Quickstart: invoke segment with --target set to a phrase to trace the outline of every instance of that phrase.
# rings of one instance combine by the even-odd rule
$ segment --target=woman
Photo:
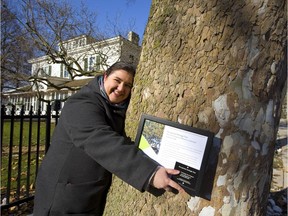
[[[140,191],[149,190],[149,187],[168,190],[172,188],[182,192],[182,188],[168,177],[168,175],[179,174],[177,170],[166,169],[143,154],[125,134],[124,129],[126,111],[129,103],[131,90],[134,80],[135,70],[133,66],[118,61],[108,69],[104,75],[96,77],[78,92],[69,98],[61,112],[61,116],[53,135],[50,147],[41,165],[37,178],[34,205],[34,216],[75,214],[80,215],[102,215],[105,206],[107,193],[111,184],[112,173]]]

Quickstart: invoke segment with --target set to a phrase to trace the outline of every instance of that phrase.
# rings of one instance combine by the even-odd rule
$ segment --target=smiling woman
[[[153,193],[157,190],[175,188],[179,191],[183,190],[179,185],[170,179],[168,175],[178,174],[177,170],[161,168],[158,163],[144,155],[126,134],[124,129],[126,113],[130,99],[130,95],[133,84],[135,70],[134,66],[121,62],[116,62],[104,74],[96,77],[87,85],[68,99],[61,112],[61,117],[54,131],[50,147],[42,163],[37,176],[35,199],[34,215],[61,215],[65,214],[102,215],[106,201],[106,197],[112,181],[112,173],[135,188],[142,192],[147,191]]]

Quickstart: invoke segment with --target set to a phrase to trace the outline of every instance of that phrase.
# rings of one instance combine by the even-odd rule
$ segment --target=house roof
[[[59,86],[60,87],[63,89],[59,90],[52,88],[53,87],[47,89],[46,92],[61,91],[66,91],[70,88],[74,89],[72,88],[78,89],[87,84],[94,78],[94,77],[95,76],[76,80],[71,80],[64,82],[63,83],[63,79],[60,79],[62,82]],[[16,94],[19,95],[36,94],[36,92],[35,91],[31,91],[31,85],[27,85],[27,86],[22,87],[13,91],[8,92],[4,92],[1,94],[6,95]],[[54,77],[53,81],[55,85],[55,80],[58,80]],[[51,78],[50,81],[52,81]],[[67,88],[67,89],[64,88],[68,87]]]
[[[81,87],[85,85],[91,81],[94,77],[90,77],[88,78],[76,80],[73,80],[62,84],[61,87],[66,87],[70,88],[77,87]]]

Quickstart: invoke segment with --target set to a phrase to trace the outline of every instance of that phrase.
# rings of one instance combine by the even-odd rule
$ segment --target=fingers
[[[175,182],[171,180],[171,181],[168,186],[164,187],[163,189],[168,192],[179,193],[183,193],[184,191],[184,190],[180,185]]]
[[[180,193],[184,192],[184,189],[178,184],[174,181],[172,180],[170,180],[169,185],[170,187],[175,189]]]
[[[169,184],[169,186],[173,188],[180,192],[180,193],[184,191],[184,189],[178,184],[174,181],[170,179]],[[171,175],[176,175],[180,173],[180,172],[179,170],[171,169],[166,168],[166,172]],[[171,192],[171,188],[170,189]]]
[[[165,168],[165,169],[168,174],[175,175],[179,174],[181,172],[179,170],[171,169]]]

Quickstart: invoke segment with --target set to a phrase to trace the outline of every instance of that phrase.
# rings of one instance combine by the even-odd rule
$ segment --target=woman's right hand
[[[180,173],[180,171],[179,170],[164,168],[165,167],[160,167],[155,173],[153,179],[152,177],[151,185],[158,189],[163,189],[167,191],[172,191],[173,188],[177,190],[177,191],[181,193],[184,192],[184,189],[178,184],[169,177],[169,175],[176,175]]]

